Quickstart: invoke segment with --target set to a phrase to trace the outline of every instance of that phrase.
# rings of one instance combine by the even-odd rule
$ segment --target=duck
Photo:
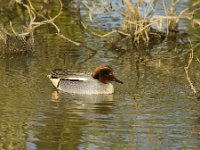
[[[48,73],[48,77],[52,83],[59,91],[64,92],[78,94],[113,94],[114,92],[114,88],[112,83],[110,82],[114,81],[123,84],[123,82],[115,77],[113,69],[110,66],[106,65],[102,65],[97,67],[93,70],[93,72],[86,73],[78,71],[72,71],[68,70],[56,69],[49,74]]]

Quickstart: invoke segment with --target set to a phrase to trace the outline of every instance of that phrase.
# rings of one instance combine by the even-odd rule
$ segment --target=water
[[[78,26],[73,21],[65,24],[64,20],[71,20],[71,15],[65,12],[61,19],[61,27],[66,35],[78,41],[85,41],[93,50],[82,47],[76,47],[70,44],[50,33],[52,27],[44,27],[37,31],[35,50],[31,56],[0,57],[0,76],[1,80],[0,89],[0,149],[11,150],[21,149],[36,150],[53,150],[57,149],[62,150],[85,149],[89,150],[98,149],[118,149],[122,150],[133,149],[199,149],[200,145],[200,116],[199,112],[200,105],[199,101],[191,99],[190,94],[191,90],[185,77],[184,68],[187,62],[187,57],[178,57],[175,59],[160,59],[138,63],[138,56],[136,50],[130,49],[125,51],[109,50],[102,46],[103,42],[100,39],[91,37],[87,34],[81,34]],[[83,70],[89,71],[102,64],[108,64],[114,68],[116,76],[125,83],[121,84],[114,83],[115,91],[114,95],[81,95],[62,93],[58,93],[46,76],[53,68],[61,68]],[[160,49],[160,55],[173,55],[177,53],[174,49],[167,51],[170,47],[177,46],[177,51],[187,51],[187,48],[165,43],[148,49],[151,54],[155,54]],[[199,85],[199,63],[194,63],[192,70],[192,79],[196,80],[195,85]],[[198,50],[195,56],[199,56]]]

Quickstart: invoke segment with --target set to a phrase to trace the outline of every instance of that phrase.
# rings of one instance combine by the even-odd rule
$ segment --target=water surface
[[[199,101],[193,100],[190,97],[191,90],[187,82],[184,71],[184,67],[187,62],[187,57],[178,57],[175,59],[156,59],[152,61],[139,62],[137,50],[131,49],[122,51],[114,50],[109,50],[102,46],[104,42],[99,39],[91,37],[86,33],[81,33],[79,28],[73,21],[67,23],[62,20],[72,20],[72,16],[65,12],[61,19],[61,27],[65,34],[70,36],[79,41],[85,41],[93,50],[83,47],[77,47],[61,39],[50,33],[52,27],[45,27],[37,31],[37,38],[35,48],[33,54],[29,56],[0,57],[0,76],[1,80],[0,89],[0,149],[26,149],[30,150],[81,149],[142,149],[199,149],[200,145],[200,115],[199,111],[200,105]],[[58,93],[47,77],[53,68],[59,68],[83,70],[89,71],[102,64],[106,64],[112,66],[117,77],[125,83],[121,84],[114,83],[115,91],[114,95],[81,95],[62,93]],[[168,43],[158,45],[147,48],[147,52],[154,54],[158,51],[162,54],[170,56],[175,54],[179,51],[187,51],[187,46],[179,46]],[[192,70],[193,72],[192,76],[198,86],[200,71],[199,65],[195,64]],[[117,26],[118,20],[116,19],[113,26]],[[196,56],[200,56],[199,52],[197,52]],[[176,46],[176,51],[172,48]]]

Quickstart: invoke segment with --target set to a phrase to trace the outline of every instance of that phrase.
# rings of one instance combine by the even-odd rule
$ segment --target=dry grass
[[[131,39],[134,44],[144,44],[148,45],[152,41],[157,41],[161,42],[165,39],[169,38],[169,34],[173,32],[172,36],[175,33],[179,34],[179,24],[180,20],[185,20],[189,21],[193,25],[200,25],[200,20],[194,17],[200,10],[199,6],[200,2],[195,3],[189,8],[187,8],[178,12],[175,11],[176,5],[179,5],[179,0],[171,0],[170,7],[168,7],[165,0],[161,0],[162,8],[164,15],[157,15],[161,13],[156,13],[156,7],[159,0],[150,0],[148,3],[142,0],[138,0],[135,4],[130,0],[121,0],[121,9],[113,8],[112,1],[107,0],[103,0],[99,2],[95,2],[90,0],[86,1],[78,0],[77,5],[77,10],[79,13],[83,6],[88,9],[88,16],[92,24],[94,20],[94,15],[100,15],[106,13],[110,13],[114,12],[123,15],[123,23],[121,29],[115,30],[115,29],[110,32],[101,35],[93,31],[88,27],[84,21],[81,21],[82,26],[84,27],[86,31],[95,36],[103,38],[108,37],[113,34],[117,33],[122,38],[127,38]],[[49,24],[53,26],[56,30],[56,34],[60,37],[76,45],[80,47],[81,43],[73,41],[73,40],[60,33],[61,32],[58,25],[55,24],[55,20],[61,15],[63,6],[62,2],[63,1],[59,0],[60,9],[58,12],[58,14],[51,18],[46,17],[37,11],[32,4],[31,0],[27,0],[27,5],[21,1],[15,0],[15,4],[16,3],[24,7],[27,11],[29,18],[29,22],[25,29],[23,33],[17,34],[11,22],[10,21],[10,26],[12,30],[15,35],[23,37],[29,35],[33,36],[34,30],[43,25]],[[35,21],[39,18],[43,18],[39,21]],[[140,11],[142,7],[143,11]],[[104,8],[102,11],[102,7]]]
[[[167,5],[165,0],[162,0],[162,8],[159,8],[164,11],[164,15],[157,15],[156,8],[155,10],[158,0],[150,0],[148,3],[142,0],[138,0],[134,5],[131,0],[123,0],[122,2],[123,11],[119,11],[118,9],[112,8],[112,2],[110,2],[110,7],[107,3],[110,1],[103,0],[98,3],[88,1],[88,3],[82,2],[84,6],[88,9],[88,15],[91,22],[93,22],[94,17],[92,16],[109,12],[115,12],[123,15],[124,20],[122,26],[121,31],[125,35],[132,37],[133,43],[138,44],[147,44],[151,41],[158,39],[159,40],[167,39],[170,37],[169,34],[173,32],[178,34],[179,30],[179,24],[180,20],[186,20],[192,24],[200,25],[200,20],[193,17],[199,12],[200,8],[199,9],[200,2],[195,3],[189,8],[187,8],[178,12],[175,9],[178,4],[179,4],[179,0],[171,0],[170,7]],[[101,37],[109,36],[113,31],[104,35],[100,36]],[[91,31],[90,31],[91,34],[98,35]],[[141,7],[145,11],[141,12]],[[104,7],[104,10],[99,8]]]

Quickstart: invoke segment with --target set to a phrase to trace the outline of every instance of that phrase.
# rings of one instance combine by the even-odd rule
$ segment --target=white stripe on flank
[[[89,80],[87,78],[81,77],[69,77],[65,79],[72,80],[77,80],[84,81]]]

